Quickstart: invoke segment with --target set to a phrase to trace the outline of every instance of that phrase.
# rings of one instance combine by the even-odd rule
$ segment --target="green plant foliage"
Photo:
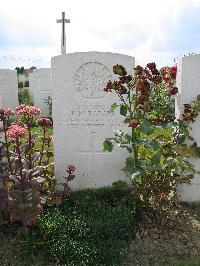
[[[47,105],[49,110],[49,117],[52,117],[52,99],[49,95],[46,100],[45,98],[44,101]]]
[[[63,184],[64,188],[64,192],[56,191],[56,180],[54,174],[53,152],[52,137],[49,133],[49,129],[52,125],[51,119],[45,118],[37,118],[40,113],[40,109],[34,106],[22,105],[16,106],[16,114],[13,123],[10,124],[12,117],[14,113],[11,108],[0,108],[0,119],[2,126],[3,140],[0,141],[0,224],[10,221],[16,221],[21,222],[24,227],[32,226],[35,222],[38,214],[43,211],[43,206],[52,205],[58,205],[62,202],[62,198],[70,192],[68,182],[75,178],[74,172],[76,168],[74,165],[68,165],[67,170],[67,175]],[[33,123],[37,123],[37,127],[33,130]]]
[[[131,237],[131,232],[135,219],[135,213],[136,207],[135,200],[130,190],[122,184],[115,184],[115,186],[106,188],[84,190],[72,193],[69,196],[58,209],[50,209],[38,217],[37,227],[26,235],[25,244],[31,251],[33,246],[35,252],[45,252],[48,256],[57,260],[61,264],[82,266],[105,265],[122,265],[127,251],[127,242]]]
[[[30,96],[29,91],[28,89],[22,88],[20,90],[19,88],[18,94],[18,98],[19,104],[33,105],[33,102]]]
[[[199,156],[200,150],[196,143],[189,133],[190,123],[194,122],[200,111],[200,95],[190,104],[184,104],[184,111],[181,119],[175,120],[174,109],[174,100],[173,96],[178,93],[178,89],[175,85],[176,72],[177,70],[176,66],[170,68],[166,67],[158,71],[155,63],[149,63],[145,68],[138,66],[134,68],[134,75],[128,75],[124,67],[116,64],[113,68],[113,73],[119,76],[119,80],[109,81],[104,89],[107,92],[114,92],[119,98],[119,103],[113,103],[110,110],[113,111],[118,107],[121,115],[125,118],[123,123],[128,125],[125,133],[120,130],[116,131],[113,138],[108,138],[103,142],[104,151],[112,152],[114,144],[125,149],[129,152],[123,171],[131,178],[136,195],[148,206],[153,204],[155,206],[164,203],[170,203],[175,200],[177,195],[176,191],[178,183],[190,183],[193,176],[197,172],[192,164],[187,160],[191,156]]]

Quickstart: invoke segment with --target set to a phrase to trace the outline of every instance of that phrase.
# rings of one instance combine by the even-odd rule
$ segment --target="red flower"
[[[153,63],[148,63],[147,65],[147,69],[148,68],[151,70],[156,69],[156,65],[155,62],[151,62]]]
[[[8,129],[8,135],[9,137],[14,139],[18,139],[24,136],[26,132],[26,129],[22,127],[18,124],[17,123],[13,123]]]
[[[177,70],[177,66],[174,66],[170,68],[170,74],[172,79],[175,79],[176,78]]]
[[[37,121],[38,124],[42,127],[46,128],[52,125],[52,121],[50,119],[46,118],[39,118]]]
[[[184,120],[188,122],[193,120],[193,118],[191,114],[189,113],[185,113],[182,115],[183,119]]]
[[[178,93],[178,88],[174,86],[174,87],[171,88],[168,93],[168,96],[172,96]]]
[[[77,168],[73,165],[68,165],[67,167],[67,171],[69,174],[73,173],[76,169]]]
[[[130,75],[125,76],[119,77],[119,78],[121,82],[121,84],[128,83],[132,80],[132,76]]]
[[[104,89],[105,92],[111,92],[113,88],[113,84],[112,81],[109,80],[107,83],[105,88]]]
[[[136,82],[136,89],[140,90],[144,92],[148,91],[150,89],[150,85],[148,81],[144,80],[145,81],[139,80]]]
[[[139,120],[137,118],[133,118],[129,123],[128,127],[136,128],[139,124]]]
[[[168,67],[164,67],[160,69],[160,73],[163,77],[164,76],[168,73],[168,69],[170,69]]]

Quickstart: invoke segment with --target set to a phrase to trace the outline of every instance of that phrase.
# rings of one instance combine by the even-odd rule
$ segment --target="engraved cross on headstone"
[[[70,23],[70,20],[69,19],[65,19],[65,12],[62,12],[62,19],[58,19],[57,22],[58,23],[62,23],[62,27],[61,42],[61,54],[66,54],[66,40],[65,27],[65,23]]]
[[[96,150],[96,142],[95,144],[96,133],[97,132],[93,131],[91,132],[90,133],[90,147],[88,151],[85,151],[81,150],[77,151],[77,154],[82,155],[86,157],[88,156],[86,155],[92,155],[92,156],[90,159],[91,161],[90,178],[95,178],[96,167],[96,163],[95,163],[97,159],[95,156],[96,155],[103,155],[108,156],[109,153],[104,151],[100,151]]]

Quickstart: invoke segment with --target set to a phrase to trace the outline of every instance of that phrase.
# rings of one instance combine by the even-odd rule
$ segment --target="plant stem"
[[[42,159],[44,152],[45,143],[46,133],[46,129],[44,126],[43,131],[43,139],[41,151],[39,163],[40,166],[41,164]]]
[[[19,164],[19,169],[20,173],[18,174],[20,174],[22,189],[22,195],[23,203],[25,203],[25,196],[23,192],[24,192],[25,188],[24,179],[22,169],[23,168],[22,165],[22,159],[20,149],[20,145],[18,137],[16,140],[16,150],[18,154]]]
[[[6,122],[7,121],[3,120],[3,128],[5,141],[6,147],[6,155],[8,162],[11,174],[13,173],[12,168],[11,161],[9,155],[8,139],[7,134],[7,129]]]
[[[135,169],[137,167],[138,163],[138,150],[136,144],[134,144],[135,136],[134,137],[135,133],[134,135],[135,131],[134,133],[134,128],[132,128],[132,146],[134,155],[135,165]]]
[[[27,123],[28,131],[28,140],[30,149],[29,156],[29,169],[32,169],[32,162],[31,155],[32,145],[32,141],[31,130],[30,125],[31,124]]]

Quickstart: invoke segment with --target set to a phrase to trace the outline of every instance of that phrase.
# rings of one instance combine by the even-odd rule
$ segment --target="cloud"
[[[61,18],[61,11],[66,11],[66,17],[71,19],[71,23],[66,25],[67,52],[88,51],[93,50],[123,53],[135,56],[138,63],[143,64],[149,61],[157,61],[160,65],[167,64],[173,64],[173,58],[184,51],[198,49],[200,36],[199,35],[200,17],[199,19],[200,4],[200,0],[170,0],[166,1],[162,0],[128,0],[124,1],[116,0],[103,0],[99,1],[89,0],[58,0],[38,0],[30,1],[24,0],[18,1],[8,0],[1,4],[0,15],[0,63],[1,67],[10,67],[16,64],[20,64],[24,62],[28,64],[37,60],[41,60],[44,62],[49,62],[51,57],[60,53],[60,43],[61,25],[56,23],[56,19]],[[11,57],[18,58],[24,58],[25,61],[12,61]],[[50,64],[45,63],[41,63],[43,67]],[[4,55],[10,59],[2,59]]]
[[[170,51],[179,52],[187,50],[192,50],[199,49],[200,43],[200,16],[199,18],[200,10],[200,6],[195,8],[188,5],[184,9],[180,9],[178,13],[174,19],[166,21],[162,26],[161,30],[163,33],[163,38],[158,42],[154,44],[153,49],[157,51]]]

